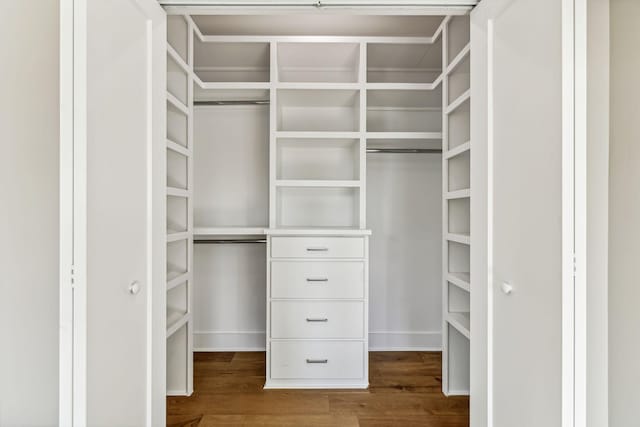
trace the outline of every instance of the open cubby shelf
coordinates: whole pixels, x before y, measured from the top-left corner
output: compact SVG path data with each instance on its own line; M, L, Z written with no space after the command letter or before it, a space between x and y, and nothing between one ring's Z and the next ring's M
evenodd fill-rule
M278 82L313 82L336 83L357 83L359 76L360 54L360 43L306 43L302 42L294 43L283 42L277 44Z

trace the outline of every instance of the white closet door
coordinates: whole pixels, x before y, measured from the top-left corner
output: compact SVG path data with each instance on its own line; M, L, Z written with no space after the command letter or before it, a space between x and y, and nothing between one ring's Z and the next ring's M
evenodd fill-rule
M475 248L486 254L475 255L471 270L473 290L471 335L475 350L488 338L488 354L474 353L476 358L488 358L489 378L481 378L475 373L471 387L487 382L490 391L487 403L482 399L472 403L472 417L489 408L489 425L497 427L521 427L560 426L562 395L562 321L561 317L562 289L562 0L483 0L472 13L471 45L472 57L472 162L474 193L471 210L486 222L472 224L478 232L473 231ZM472 387L472 396L481 394ZM472 363L472 373L477 365Z
M155 167L163 164L166 42L166 14L155 0L86 0L75 4L77 16L75 23L77 49L74 53L75 62L86 64L86 76L82 76L82 65L76 80L76 116L85 127L74 142L85 147L84 158L78 158L75 166L80 172L86 159L86 181L78 176L77 201L86 204L85 218L76 218L76 233L85 234L86 252L79 246L79 259L86 257L78 269L85 269L84 289L86 300L86 345L85 414L74 420L80 425L103 426L130 426L161 425L165 418L153 419L149 411L162 412L158 396L151 392L152 384L163 380L164 368L151 367L157 341L152 332L155 319L164 319L151 311L157 291L164 296L163 253L164 220L161 216L164 185L164 169ZM160 323L161 337L164 341L164 324ZM86 77L86 94L82 84L82 77ZM80 224L86 220L85 229Z

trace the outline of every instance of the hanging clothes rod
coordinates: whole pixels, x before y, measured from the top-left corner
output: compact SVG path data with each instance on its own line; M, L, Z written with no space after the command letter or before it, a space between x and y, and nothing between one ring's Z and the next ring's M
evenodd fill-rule
M402 148L367 148L366 151L368 153L395 153L400 154L411 153L434 154L438 154L442 153L442 149L424 149Z
M206 101L194 101L194 106L203 105L216 106L239 105L269 105L271 101L267 100L208 100Z
M265 239L201 239L195 240L194 238L194 244L254 244L265 243L268 241Z

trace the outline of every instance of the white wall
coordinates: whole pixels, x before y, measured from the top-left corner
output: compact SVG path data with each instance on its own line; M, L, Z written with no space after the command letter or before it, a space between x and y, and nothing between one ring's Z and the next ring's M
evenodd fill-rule
M0 5L0 59L0 126L2 130L0 162L0 233L2 240L0 247L1 294L0 301L0 418L1 426L57 426L58 414L58 157L59 142L58 41L58 0L40 0L36 1L3 1Z
M370 282L369 333L371 350L437 350L441 349L442 300L442 156L430 154L368 154L367 159L367 227L373 231L370 240Z
M610 135L609 240L609 418L611 427L630 427L638 425L638 405L640 401L640 311L640 282L638 278L638 266L640 259L640 120L639 112L640 84L637 79L640 74L640 56L637 51L640 44L640 3L636 0L611 0L610 18L611 38L611 131Z

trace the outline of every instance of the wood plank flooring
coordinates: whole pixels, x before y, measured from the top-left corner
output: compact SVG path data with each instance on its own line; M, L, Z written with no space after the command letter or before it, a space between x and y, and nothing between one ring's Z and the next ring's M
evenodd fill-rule
M469 402L467 397L445 397L441 392L441 352L370 352L370 388L366 390L263 390L265 366L265 352L242 352L238 353L194 353L194 394L190 397L167 397L167 422L170 427L250 426L341 426L348 427L391 426L464 427L469 425Z

